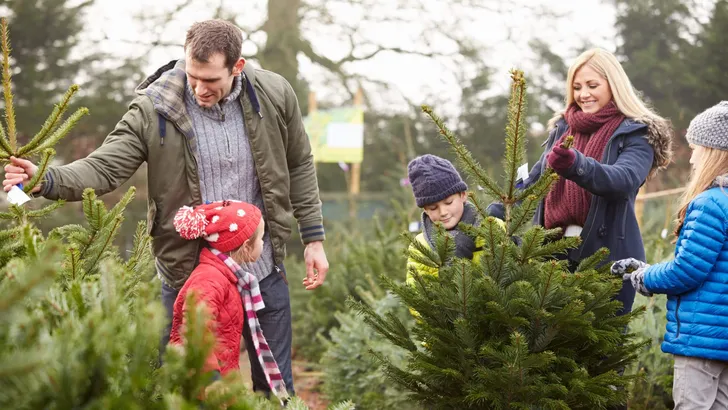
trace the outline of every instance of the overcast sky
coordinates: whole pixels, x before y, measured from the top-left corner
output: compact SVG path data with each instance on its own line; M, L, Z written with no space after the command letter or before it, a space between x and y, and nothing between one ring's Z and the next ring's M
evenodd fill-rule
M591 43L615 50L614 10L599 0L531 0L531 4L553 4L556 12L567 14L560 24L531 18L519 20L512 18L504 22L502 17L482 14L461 28L478 42L489 45L489 65L495 69L493 79L503 91L508 87L508 70L513 67L529 69L531 56L526 45L531 36L535 35L551 44L555 51L562 52L567 58L574 58L567 52L587 38ZM459 90L452 74L452 67L417 57L381 55L369 62L357 64L353 69L369 76L396 84L397 90L413 101L420 101L427 95L435 93L455 102L459 96ZM106 45L120 54L134 53L135 49L126 42L138 38L140 30L133 16L144 12L169 9L179 1L171 0L152 2L145 0L97 0L88 15L89 23L86 35L97 37L103 35L110 39ZM168 40L183 43L185 31L190 24L210 17L213 12L206 0L199 0L199 5L175 16L173 23L163 29ZM327 86L328 81L317 68L304 58L301 62L301 73L323 99L336 100L335 90ZM149 56L148 72L174 58L181 57L181 47L176 49L166 48L157 50ZM247 0L243 2L230 0L230 4L245 4L242 9L252 22L262 19L267 2ZM329 57L342 52L339 44L323 35L315 41L316 49ZM380 29L372 35L382 38L396 38L403 35L399 27L384 32ZM448 15L447 1L432 0L433 9ZM512 33L513 43L502 42L506 24L515 28Z

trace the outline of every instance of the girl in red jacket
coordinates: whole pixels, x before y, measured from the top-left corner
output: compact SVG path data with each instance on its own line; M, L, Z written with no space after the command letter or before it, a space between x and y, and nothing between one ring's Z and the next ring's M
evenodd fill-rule
M256 261L262 252L263 244L264 222L259 209L253 205L238 201L219 201L195 207L181 207L174 219L174 226L183 238L190 240L201 238L205 240L199 259L199 263L180 291L174 305L170 343L184 345L184 313L187 309L187 292L195 292L197 303L205 303L212 316L209 326L216 337L216 344L206 362L205 371L214 371L217 378L239 368L239 352L244 322L247 318L257 355L273 392L280 398L287 396L283 380L257 320L256 312L264 307L257 280L252 274L243 270L239 264Z

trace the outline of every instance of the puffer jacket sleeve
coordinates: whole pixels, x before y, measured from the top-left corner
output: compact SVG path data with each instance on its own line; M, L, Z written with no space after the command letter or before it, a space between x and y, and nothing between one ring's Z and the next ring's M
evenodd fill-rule
M189 287L188 292L194 292L196 296L196 303L204 303L210 316L206 325L211 334L217 336L215 332L217 326L219 322L224 300L224 289L218 281L201 278ZM205 362L204 371L214 371L219 374L221 370L215 347L212 348ZM186 299L183 306L183 312L187 312L188 309L193 307L187 305Z
M688 207L685 220L676 246L675 257L672 261L652 266L646 270L644 278L645 288L654 293L664 293L670 295L679 295L697 288L703 283L713 268L726 239L726 216L722 207L711 197L703 194L697 197Z

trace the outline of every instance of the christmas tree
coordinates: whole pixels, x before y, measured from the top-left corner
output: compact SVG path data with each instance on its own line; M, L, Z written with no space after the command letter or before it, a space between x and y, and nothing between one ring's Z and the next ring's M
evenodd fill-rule
M206 324L210 318L204 303L186 313L185 348L167 348L163 366L159 367L159 341L167 318L159 298L159 282L154 280L154 270L145 221L138 223L133 246L123 258L113 243L124 220L123 211L135 195L133 187L109 210L90 188L83 195L84 225L63 225L44 235L33 223L35 219L52 215L64 203L56 202L42 209L31 209L28 203L15 205L0 214L6 225L0 232L0 391L0 409L15 409L277 409L280 403L253 395L237 374L232 374L213 384L212 375L201 370L215 339ZM0 161L8 161L10 157L40 157L39 171L23 189L28 194L40 181L53 154L53 148L87 110L81 109L60 123L76 87L70 89L37 134L24 146L19 146L16 135L9 62L10 54L7 23L2 19L3 90L5 103L5 126L0 125ZM288 403L289 409L307 409L302 400L295 398ZM350 403L341 403L331 408L341 410L353 408Z
M620 373L633 360L641 344L624 331L634 314L615 316L621 304L613 299L621 287L622 279L611 276L603 262L609 253L606 249L583 261L574 273L569 271L567 262L554 257L580 244L578 238L562 238L559 231L531 225L535 210L559 176L549 170L537 182L523 190L517 184L517 169L524 160L526 137L526 82L521 71L513 70L506 132L505 176L503 185L490 177L466 148L429 107L422 107L457 157L460 166L483 191L470 194L470 199L478 208L482 222L478 227L460 226L470 236L485 239L484 256L479 263L454 257L454 240L440 227L435 231L433 250L406 235L414 250L407 254L421 264L439 269L439 275L420 275L413 270L415 285L399 284L383 276L384 286L398 296L403 304L420 313L411 331L394 315L379 315L366 303L350 301L350 306L363 315L365 321L390 342L408 350L407 366L398 367L378 356L388 377L429 408L446 409L603 409L626 401L626 385L632 380ZM486 214L486 199L496 199L505 207L505 230Z

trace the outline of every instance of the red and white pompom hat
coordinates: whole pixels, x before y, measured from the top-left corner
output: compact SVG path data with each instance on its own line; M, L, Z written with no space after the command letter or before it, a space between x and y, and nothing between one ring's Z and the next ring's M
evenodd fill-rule
M253 236L262 218L261 211L254 205L239 201L229 201L214 202L194 207L184 206L178 210L174 218L174 227L183 238L190 240L200 238L206 239L210 246L222 252L229 252L237 249L247 240Z

